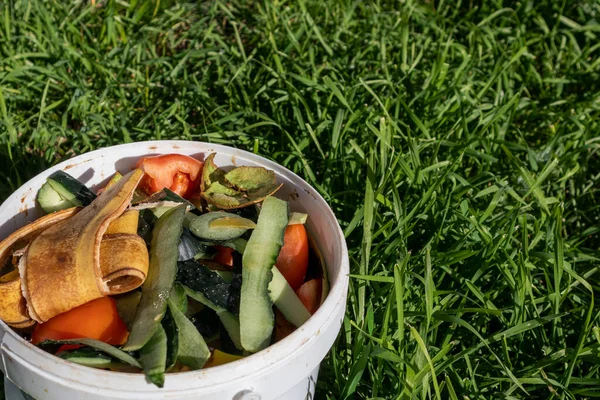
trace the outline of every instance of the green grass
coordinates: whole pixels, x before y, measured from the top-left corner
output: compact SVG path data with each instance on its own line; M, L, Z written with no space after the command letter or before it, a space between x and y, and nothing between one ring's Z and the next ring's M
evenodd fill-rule
M321 368L317 399L579 399L600 397L600 324L598 304L600 253L600 4L596 1L400 1L396 2L322 1L213 1L195 4L131 1L68 2L32 0L0 3L0 195L2 199L39 171L78 153L123 142L175 138L222 143L257 152L297 172L322 193L337 214L349 244L352 275L346 317L340 337Z

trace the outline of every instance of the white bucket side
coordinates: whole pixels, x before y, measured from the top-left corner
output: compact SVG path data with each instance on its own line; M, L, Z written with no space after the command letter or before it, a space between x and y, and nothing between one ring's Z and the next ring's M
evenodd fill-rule
M64 162L35 177L20 188L0 206L0 238L4 238L11 232L39 215L35 207L35 194L48 175L59 169L63 169L90 185L98 185L108 179L116 169L126 170L134 166L141 155L176 152L191 155L205 154L216 151L216 165L260 165L275 171L279 181L285 184L278 196L290 201L292 210L309 213L308 229L324 257L328 269L331 286L330 294L317 313L303 326L287 338L264 351L227 365L194 372L167 375L165 389L159 389L147 383L142 375L98 371L61 360L24 341L0 321L0 337L5 334L2 355L6 362L8 377L35 397L52 400L78 397L65 397L66 391L90 399L120 398L125 399L157 399L161 398L196 399L231 399L244 390L249 390L265 399L275 399L295 387L315 370L333 343L340 328L345 310L349 268L347 250L343 235L333 213L321 196L302 179L279 165L251 153L228 147L198 142L172 141L155 141L116 146L91 152ZM56 388L56 395L50 395L52 388Z

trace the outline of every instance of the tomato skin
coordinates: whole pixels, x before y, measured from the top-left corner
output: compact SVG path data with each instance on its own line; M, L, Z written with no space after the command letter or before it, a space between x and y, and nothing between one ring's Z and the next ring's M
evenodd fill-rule
M32 344L38 344L46 340L60 340L82 338L90 338L99 340L112 345L120 345L126 342L128 335L127 327L118 314L115 299L108 297L103 297L87 303L57 316L42 324L38 324L35 328L32 335Z
M187 196L191 186L192 182L190 179L188 174L180 173L182 172L177 172L173 178L173 182L169 189L175 193L183 197Z
M296 292L296 293L301 301L310 313L313 314L316 312L320 305L321 296L322 288L322 281L319 277L319 279L313 279L304 283Z
M308 239L305 227L301 224L287 226L284 235L284 244L281 249L275 264L281 273L286 279L292 288L296 290L303 284L308 266L309 250Z
M144 171L145 174L140 183L139 188L149 195L158 192L164 188L168 188L179 195L185 198L193 195L199 188L202 167L203 163L189 156L178 154L166 154L162 155L146 157L139 160L136 166Z
M233 256L232 254L234 250L231 248L223 246L214 246L217 251L218 251L216 255L214 256L213 261L217 262L217 263L231 267L233 267Z

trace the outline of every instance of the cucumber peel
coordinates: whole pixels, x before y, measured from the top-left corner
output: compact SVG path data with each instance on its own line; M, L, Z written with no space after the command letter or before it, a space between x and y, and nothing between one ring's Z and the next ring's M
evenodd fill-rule
M210 351L202 336L195 327L193 323L186 317L175 302L169 299L169 310L175 323L178 335L178 341L177 352L175 356L176 360L182 364L186 365L195 370L202 368L210 356Z
M233 342L235 347L240 350L243 350L241 343L239 319L225 308L219 306L211 301L203 294L185 286L184 285L185 292L189 297L195 300L216 312L216 313L227 332Z
M158 324L153 334L150 339L140 350L140 356L139 361L142 366L147 379L161 389L164 385L165 374L167 358L167 335L161 324Z
M242 347L249 352L256 352L265 348L269 345L274 325L274 315L268 287L273 275L271 270L275 263L280 250L283 245L284 232L288 223L288 203L269 195L264 201L258 219L257 226L248 241L242 260L242 281L240 305L240 330Z
M48 214L54 212L70 208L76 206L72 202L64 198L51 186L49 182L45 182L37 193L36 199L43 210Z
M308 218L308 215L304 213L293 212L290 216L288 225L292 225L305 224Z
M79 338L81 339L58 340L47 340L38 345L43 348L49 346L56 345L60 346L65 345L84 345L92 348L130 365L136 367L141 368L140 363L133 357L129 354L113 346L98 340L87 338Z
M136 316L127 343L123 346L123 350L130 351L139 350L147 343L157 330L166 311L169 294L174 284L177 271L178 246L182 230L182 225L185 213L185 205L180 205L169 210L159 218L152 232L152 240L150 248L150 264L147 278L142 287L142 297L136 312Z
M113 363L112 358L104 354L93 349L84 347L80 349L74 350L63 351L57 354L58 357L71 362L90 367L97 368L105 368L110 367Z

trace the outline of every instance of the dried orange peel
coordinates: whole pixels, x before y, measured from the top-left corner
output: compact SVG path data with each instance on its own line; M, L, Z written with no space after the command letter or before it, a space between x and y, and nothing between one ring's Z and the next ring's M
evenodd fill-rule
M128 206L134 191L143 175L139 169L128 174L84 209L75 208L50 214L15 232L0 244L0 265L4 265L19 243L28 243L18 264L18 268L0 277L0 318L13 327L22 328L32 325L36 322L44 322L53 317L94 299L108 295L123 293L134 289L143 283L147 275L149 262L146 244L137 234L138 211L124 211Z

